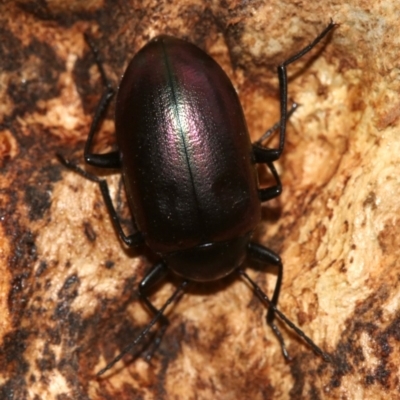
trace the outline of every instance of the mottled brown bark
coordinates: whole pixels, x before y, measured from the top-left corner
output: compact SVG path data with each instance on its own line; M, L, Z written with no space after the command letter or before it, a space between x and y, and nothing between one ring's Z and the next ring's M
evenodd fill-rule
M399 342L400 338L398 217L400 209L399 70L398 26L400 7L397 0L303 1L191 1L47 1L43 0L0 3L0 154L0 399L383 399L399 397ZM171 322L161 346L149 365L141 358L127 358L99 380L94 376L151 318L137 298L137 284L156 257L144 249L125 251L115 234L96 185L63 168L54 157L58 151L82 165L82 149L102 89L99 75L82 35L88 31L98 45L108 74L116 87L131 56L152 37L163 32L190 40L214 56L232 78L244 107L253 140L279 118L276 66L314 38L332 18L340 25L323 47L290 67L289 97L302 105L288 123L287 145L278 165L284 186L282 197L266 204L256 239L281 254L286 269L279 307L335 360L332 364L325 363L283 325L281 329L294 359L290 364L283 359L278 343L265 322L266 311L243 281L233 278L211 285L194 285L182 299L167 312ZM96 145L105 152L114 143L112 109ZM249 269L250 273L270 294L275 275ZM171 279L152 296L158 306L165 300L179 280ZM120 175L93 171L107 177L118 204Z

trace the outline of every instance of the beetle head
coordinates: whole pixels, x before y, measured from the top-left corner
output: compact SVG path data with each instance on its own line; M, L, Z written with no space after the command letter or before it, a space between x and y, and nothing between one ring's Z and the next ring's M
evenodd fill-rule
M202 244L192 248L172 253L164 256L170 269L179 276L189 280L201 282L218 280L228 275L241 265L246 255L247 244L250 238L250 234L227 241Z

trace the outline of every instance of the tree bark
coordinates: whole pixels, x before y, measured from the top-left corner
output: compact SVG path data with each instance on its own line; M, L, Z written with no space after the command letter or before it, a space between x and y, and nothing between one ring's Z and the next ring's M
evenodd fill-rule
M160 2L110 1L53 1L3 2L0 6L0 274L0 398L37 399L385 399L398 397L400 321L397 222L400 214L400 180L397 176L400 159L400 98L398 27L400 4L395 0L363 0L311 2L278 0L245 2L199 1ZM289 98L301 105L288 122L286 147L277 165L284 187L281 197L264 205L262 221L253 239L279 253L284 261L284 280L278 307L332 358L332 363L325 362L283 324L278 323L293 360L288 363L282 356L279 344L265 320L266 309L244 281L235 276L212 284L192 284L178 303L168 308L170 323L160 347L150 362L143 361L143 345L101 377L94 375L135 338L152 318L138 299L138 284L157 257L144 247L128 251L120 243L104 205L97 185L64 168L54 156L59 152L83 167L83 146L102 90L100 74L83 36L85 32L95 41L115 89L131 57L151 38L162 33L177 36L197 45L213 56L231 77L243 105L252 141L279 119L279 96L276 66L308 44L332 19L338 24L331 36L309 54L289 67ZM84 168L108 180L114 200L129 229L129 214L119 173ZM115 142L112 104L95 146L101 152L112 149ZM277 272L272 268L266 272L247 262L249 273L268 294L272 293ZM172 276L151 295L155 304L160 307L180 281ZM262 184L269 178L260 170Z

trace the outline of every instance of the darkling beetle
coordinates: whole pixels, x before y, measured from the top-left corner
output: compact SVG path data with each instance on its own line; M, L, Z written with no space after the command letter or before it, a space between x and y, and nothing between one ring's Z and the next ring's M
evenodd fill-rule
M167 306L178 297L190 281L205 282L217 280L235 272L246 279L253 288L257 296L269 306L266 320L279 340L284 357L290 360L282 335L274 322L275 314L292 328L316 352L328 362L331 358L276 308L282 282L283 268L280 257L271 250L259 244L251 242L252 233L261 220L261 203L281 195L282 185L273 162L279 159L284 147L287 118L294 109L287 111L287 76L286 67L307 53L335 27L332 21L311 43L278 67L280 98L280 122L273 128L279 128L279 148L262 147L261 141L271 134L271 129L256 144L251 144L242 108L234 87L225 73L213 59L193 44L168 36L158 36L145 45L132 59L123 77L117 94L115 120L118 150L105 154L91 153L93 139L114 92L107 78L96 49L87 37L103 80L105 91L98 105L84 149L84 158L88 164L102 168L121 168L129 205L138 229L134 234L126 235L112 202L106 181L81 169L58 155L59 160L70 169L99 184L105 203L121 240L129 247L144 243L161 258L139 284L140 297L154 316L142 333L97 375L102 375L134 347L149 331L158 320L162 326L155 337L149 359L159 344L169 320L162 314ZM241 268L246 256L261 263L275 265L278 270L276 286L271 301ZM185 280L159 310L150 301L148 292L171 271ZM273 186L259 189L256 164L266 164L275 181Z

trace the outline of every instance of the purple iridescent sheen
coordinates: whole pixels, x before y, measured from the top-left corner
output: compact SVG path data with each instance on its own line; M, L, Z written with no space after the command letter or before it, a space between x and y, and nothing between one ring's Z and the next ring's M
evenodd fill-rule
M117 98L116 117L117 138L122 160L123 175L129 198L129 203L137 224L147 243L154 251L164 254L191 248L202 244L227 241L250 234L260 221L260 204L255 166L252 157L252 150L242 109L237 95L229 79L217 63L199 48L182 40L166 36L159 36L151 41L137 53L130 63L121 83Z

